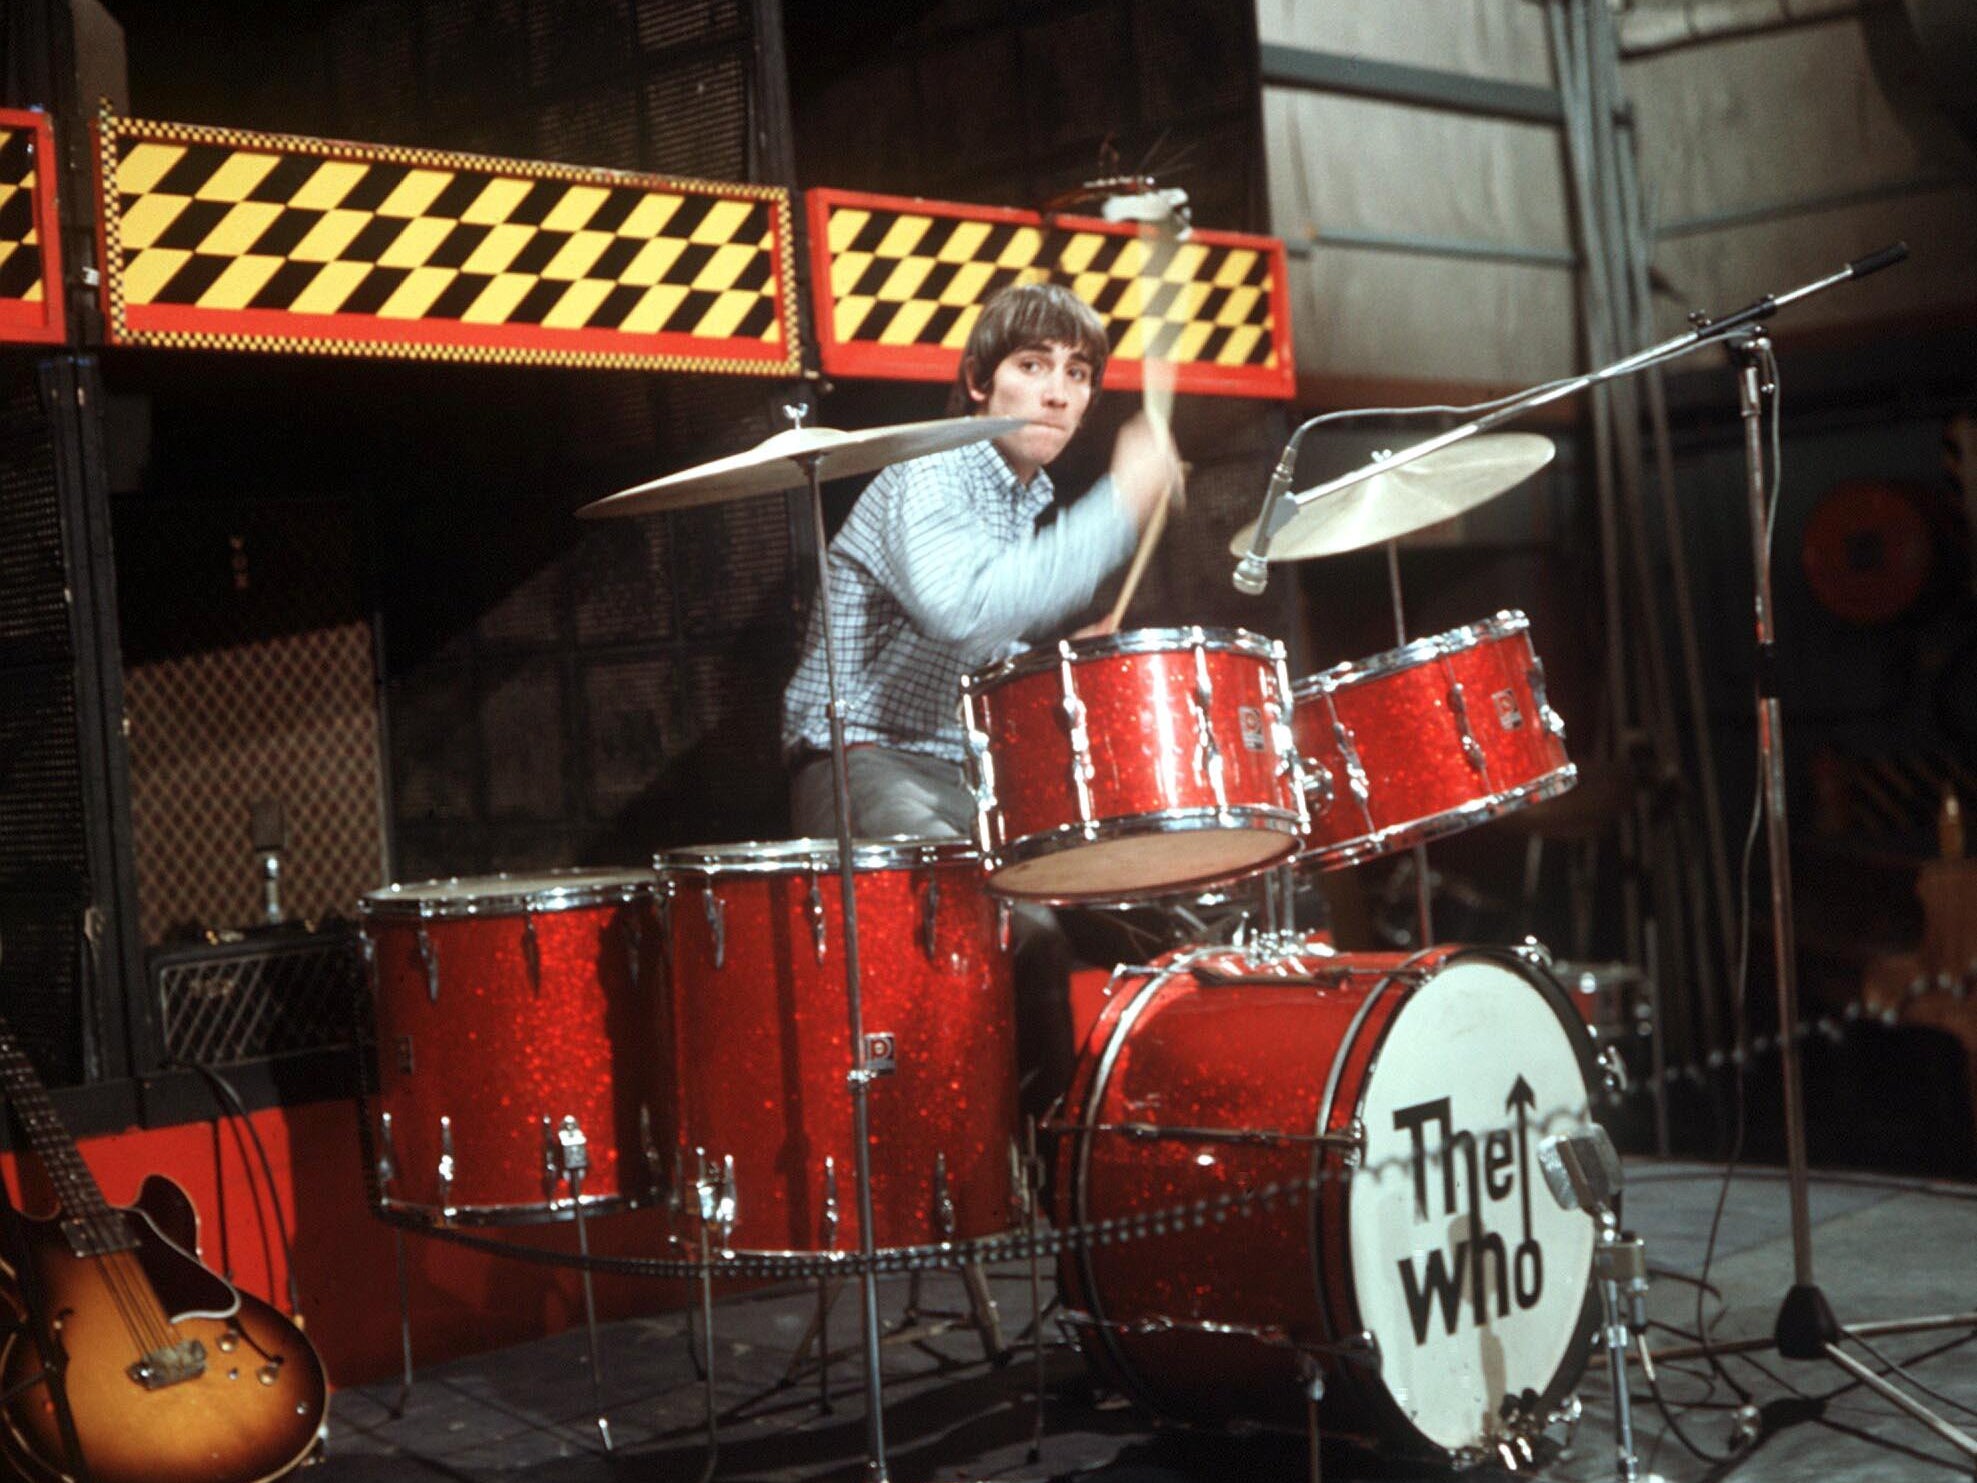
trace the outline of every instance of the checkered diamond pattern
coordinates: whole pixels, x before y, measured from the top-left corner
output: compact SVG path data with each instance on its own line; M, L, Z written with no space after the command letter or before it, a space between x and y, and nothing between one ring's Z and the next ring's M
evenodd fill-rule
M283 861L282 898L291 918L351 914L358 895L381 884L380 773L371 632L367 624L353 623L134 665L125 673L134 843L142 939L157 944L189 925L240 926L261 920L262 900L250 834L251 809L257 799L279 799L286 814L288 848Z
M1138 384L1139 362L1155 357L1175 363L1179 390L1289 396L1294 383L1294 362L1289 352L1282 245L1270 239L1202 231L1180 242L1146 236L1127 224L815 190L808 197L817 283L829 289L818 316L826 370L842 374L938 380L951 376L982 304L1009 283L1052 280L1064 283L1096 309L1107 328L1116 369L1107 376L1130 387Z
M103 135L109 316L118 339L245 349L330 349L440 357L782 374L795 370L787 195L768 188L722 185L106 118Z

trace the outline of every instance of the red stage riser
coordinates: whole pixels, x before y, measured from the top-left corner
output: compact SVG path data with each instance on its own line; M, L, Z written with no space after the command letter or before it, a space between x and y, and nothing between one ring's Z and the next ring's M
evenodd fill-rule
M251 1118L268 1153L294 1249L295 1271L309 1336L323 1358L333 1387L363 1384L396 1376L401 1364L393 1230L373 1217L366 1202L353 1105L330 1101L259 1111ZM80 1152L112 1204L129 1204L146 1174L165 1173L183 1185L201 1215L202 1260L243 1287L287 1312L286 1274L275 1223L248 1134L223 1121L127 1132L81 1141ZM582 1290L575 1270L492 1257L438 1239L407 1235L413 1350L418 1369L543 1336L583 1324ZM694 1292L686 1283L598 1275L595 1286L601 1320L682 1309ZM664 1212L647 1210L593 1219L588 1226L596 1255L649 1257L661 1252ZM27 1167L25 1209L46 1212L51 1201L34 1159L5 1154L0 1168L16 1201L23 1200L21 1164ZM574 1227L560 1224L480 1232L504 1240L574 1252Z

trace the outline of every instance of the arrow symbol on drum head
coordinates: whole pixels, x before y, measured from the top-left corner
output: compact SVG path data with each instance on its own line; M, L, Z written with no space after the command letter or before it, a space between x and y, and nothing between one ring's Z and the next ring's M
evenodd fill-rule
M1528 1155L1528 1115L1535 1108L1536 1098L1534 1091L1520 1072L1506 1100L1506 1111L1515 1109L1517 1121L1517 1136L1523 1229L1524 1239L1528 1242L1532 1236L1531 1172Z

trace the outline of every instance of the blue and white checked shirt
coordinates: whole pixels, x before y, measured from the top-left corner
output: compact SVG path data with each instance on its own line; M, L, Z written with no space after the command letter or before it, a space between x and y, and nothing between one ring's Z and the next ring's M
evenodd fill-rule
M844 702L847 739L924 753L962 764L967 754L958 709L961 676L1005 653L1021 638L1042 635L1090 602L1100 581L1132 553L1137 526L1106 478L1051 524L1037 530L1035 520L1050 505L1053 486L1042 472L1025 488L993 444L986 441L886 467L864 490L830 547L828 562L840 694ZM813 610L801 660L785 693L782 743L786 754L829 747L828 689L821 627Z

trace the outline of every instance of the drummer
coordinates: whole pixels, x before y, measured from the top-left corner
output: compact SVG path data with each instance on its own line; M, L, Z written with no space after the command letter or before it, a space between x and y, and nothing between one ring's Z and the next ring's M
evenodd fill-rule
M828 561L840 694L844 703L852 834L860 838L972 834L976 803L962 771L966 750L958 705L962 675L1056 632L1091 602L1100 583L1132 554L1139 532L1181 475L1174 443L1141 414L1128 421L1115 438L1109 472L1052 523L1037 526L1055 492L1046 469L1068 445L1100 392L1109 349L1103 325L1090 306L1059 284L1022 284L1003 290L984 307L971 331L950 399L951 414L1027 418L1026 425L1002 436L887 467L866 487L830 546ZM792 816L796 833L827 838L836 832L825 660L820 624L813 612L801 659L784 695L783 746L791 766ZM1040 1019L1059 1020L1070 954L1045 909L1017 912L1018 1037L1030 1042L1026 1071L1044 1062L1044 1083L1068 1073L1068 1024L1039 1038Z

